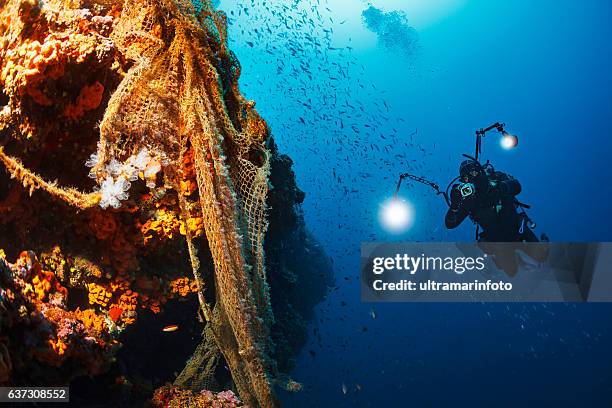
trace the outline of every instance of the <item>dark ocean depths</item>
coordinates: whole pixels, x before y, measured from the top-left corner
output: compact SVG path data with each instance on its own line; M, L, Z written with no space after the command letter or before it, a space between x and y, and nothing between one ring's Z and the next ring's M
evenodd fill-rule
M607 1L531 0L498 1L486 0L297 0L291 1L221 0L219 6L229 14L231 46L243 66L241 87L268 122L280 148L294 159L297 178L307 197L302 209L308 224L334 261L337 286L319 307L309 343L298 358L292 378L304 384L304 391L280 395L288 407L475 406L612 406L612 304L367 304L360 301L358 270L360 242L374 241L449 241L473 239L473 227L468 220L459 230L446 231L443 222L445 203L424 186L405 186L401 195L416 208L414 227L402 234L392 235L382 230L377 219L380 205L392 195L398 175L408 170L444 184L457 174L461 153L474 153L474 130L500 120L521 138L517 150L503 151L493 135L484 139L484 155L498 169L514 175L524 185L520 198L534 207L529 213L552 241L610 241L612 237L610 161L612 150L612 3Z

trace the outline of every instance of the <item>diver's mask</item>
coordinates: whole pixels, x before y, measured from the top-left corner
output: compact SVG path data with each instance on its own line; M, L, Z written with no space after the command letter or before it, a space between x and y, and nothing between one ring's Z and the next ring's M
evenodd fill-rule
M471 178L475 178L481 171L481 167L479 163L473 160L464 160L460 165L459 172L460 178L465 182L469 182Z

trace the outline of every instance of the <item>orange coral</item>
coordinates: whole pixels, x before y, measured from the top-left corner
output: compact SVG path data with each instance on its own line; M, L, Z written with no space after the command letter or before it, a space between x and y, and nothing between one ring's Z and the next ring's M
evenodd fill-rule
M103 316L97 315L94 309L87 309L82 311L78 308L75 313L78 318L83 324L87 330L99 334L104 332L107 328L105 321Z
M191 179L186 179L188 180L181 180L180 183L180 187L183 192L184 192L185 196L188 196L192 194L197 190L197 185L196 181Z
M197 237L202 235L204 231L204 222L203 218L199 217L193 217L188 219L187 219L186 223L182 222L180 226L180 230L179 230L182 235L186 235L185 224L186 224L190 231L193 237Z
M103 307L107 307L111 299L113 294L105 287L96 283L87 284L89 304L94 305L99 305Z
M68 345L60 339L55 340L49 339L49 343L51 346L53 351L59 356L60 356L64 355L68 347Z
M0 81L2 81L7 89L13 88L21 94L28 94L38 105L49 106L53 102L38 87L43 80L45 75L52 79L56 79L62 76L64 71L63 64L60 60L59 56L61 47L61 41L53 38L47 38L42 45L39 41L24 41L17 49L9 49L6 54L6 63L0 75Z
M145 245L149 243L154 236L164 237L170 239L179 232L181 225L180 221L175 213L164 208L161 208L156 211L153 218L146 221L145 224L141 225L140 229L142 233Z
M91 85L84 85L77 98L76 104L68 104L64 110L64 116L72 119L76 119L84 115L88 111L95 109L101 104L102 98L104 91L104 86L99 82L97 81Z
M194 163L193 150L194 149L190 148L183 157L182 162L182 179L180 182L180 187L184 195L187 197L191 195L198 189L197 184L196 177L196 173Z
M198 290L197 282L186 277L182 277L176 279L171 282L171 293L176 294L182 297L184 297L192 293L196 293Z
M181 166L182 174L181 179L179 182L179 187L183 195L193 200L198 197L191 197L198 189L197 178L194 163L194 153L193 148L189 148L185 153L182 159ZM179 230L182 235L186 235L186 228L188 228L192 237L200 237L204 232L204 222L202 217L192 217L182 221Z
M100 64L109 64L113 61L109 57L115 51L115 45L111 40L99 34L108 33L111 29L113 18L109 16L93 16L90 12L78 13L54 10L52 19L63 30L53 32L48 21L43 24L29 21L29 17L41 14L39 9L27 18L9 22L3 29L2 57L0 59L0 86L11 101L8 108L0 118L0 126L11 123L27 138L36 134L40 125L22 112L30 109L29 104L24 106L25 100L31 100L34 105L45 107L57 107L57 111L72 119L78 118L88 111L96 108L101 104L104 88L101 83L87 84L81 88L74 104L71 99L75 97L62 90L58 80L73 71L70 66L92 62ZM6 7L8 14L11 7Z
M114 306L109 309L109 317L110 317L112 321L116 323L120 318L123 312L123 309L119 307L115 306Z
M32 282L36 295L39 300L43 300L50 291L52 287L51 282L54 277L54 273L42 271L40 273L33 277Z
M96 37L77 34L67 37L51 34L44 39L42 44L36 40L32 41L26 40L16 48L7 50L5 60L7 61L0 75L0 79L7 89L18 91L21 95L28 94L38 105L49 106L53 104L53 100L41 88L46 78L57 79L64 75L65 64L70 61L81 63L96 50ZM89 105L96 101L94 97L84 98ZM97 86L93 91L94 96L100 91ZM91 90L85 92L91 95Z
M135 311L138 303L138 293L132 291L132 290L128 290L122 294L119 299L118 305L122 310L129 311Z
M140 230L142 234L144 244L148 245L154 237L165 239L171 239L178 234L185 235L186 233L185 226L186 224L194 237L201 236L204 232L204 225L202 217L194 217L187 219L186 223L178 217L175 211L171 210L164 204L158 204L158 209L154 212L153 216L144 223L140 225Z
M113 281L109 283L109 285L113 293L129 290L130 284L128 281L121 279L117 279Z
M166 303L166 298L163 296L157 296L151 297L146 294L141 294L140 298L141 302L141 307L146 308L157 314L161 311L161 303Z
M22 251L15 263L19 268L29 271L29 282L26 283L24 291L26 294L32 292L39 301L45 300L50 293L58 293L65 297L67 296L67 289L60 284L54 272L43 270L42 266L32 251Z

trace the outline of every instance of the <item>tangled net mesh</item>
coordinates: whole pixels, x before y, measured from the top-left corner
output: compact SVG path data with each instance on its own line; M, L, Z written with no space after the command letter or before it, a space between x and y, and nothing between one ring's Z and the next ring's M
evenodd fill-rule
M227 46L227 23L224 15L214 9L210 1L164 0L129 0L124 3L110 0L84 1L43 0L43 9L49 11L78 9L86 3L121 10L114 23L110 37L117 49L132 65L111 97L100 125L100 137L97 151L90 160L91 175L101 187L100 191L87 194L46 181L0 149L0 158L10 174L32 190L41 189L61 200L82 209L100 204L118 206L130 187L131 176L117 169L128 168L141 154L159 163L166 183L178 192L182 218L186 220L199 212L204 220L205 234L214 264L214 303L208 304L204 295L205 281L201 275L196 245L189 229L186 235L193 272L198 283L200 304L208 323L205 335L208 364L198 367L201 385L211 385L220 350L224 356L241 399L250 406L277 406L271 378L276 369L270 357L270 329L273 319L265 273L263 242L267 227L266 198L268 191L269 153L265 144L269 134L266 123L254 109L254 103L244 99L238 90L239 64ZM182 169L179 164L188 151L193 152L199 194L196 200L181 193L180 182ZM25 2L16 0L4 3L5 8L19 14Z

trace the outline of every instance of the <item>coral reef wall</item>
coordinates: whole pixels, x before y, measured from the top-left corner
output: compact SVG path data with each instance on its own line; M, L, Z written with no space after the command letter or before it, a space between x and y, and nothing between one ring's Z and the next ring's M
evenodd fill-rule
M314 318L314 307L323 300L329 289L334 286L331 261L318 242L307 229L301 211L301 204L307 196L297 186L292 167L293 163L290 157L279 153L273 139L269 143L271 154L271 171L270 178L271 190L268 197L270 223L265 245L267 264L275 322L272 328L272 337L275 347L274 356L281 372L290 372L293 366L293 358L306 342L307 336L307 326Z

